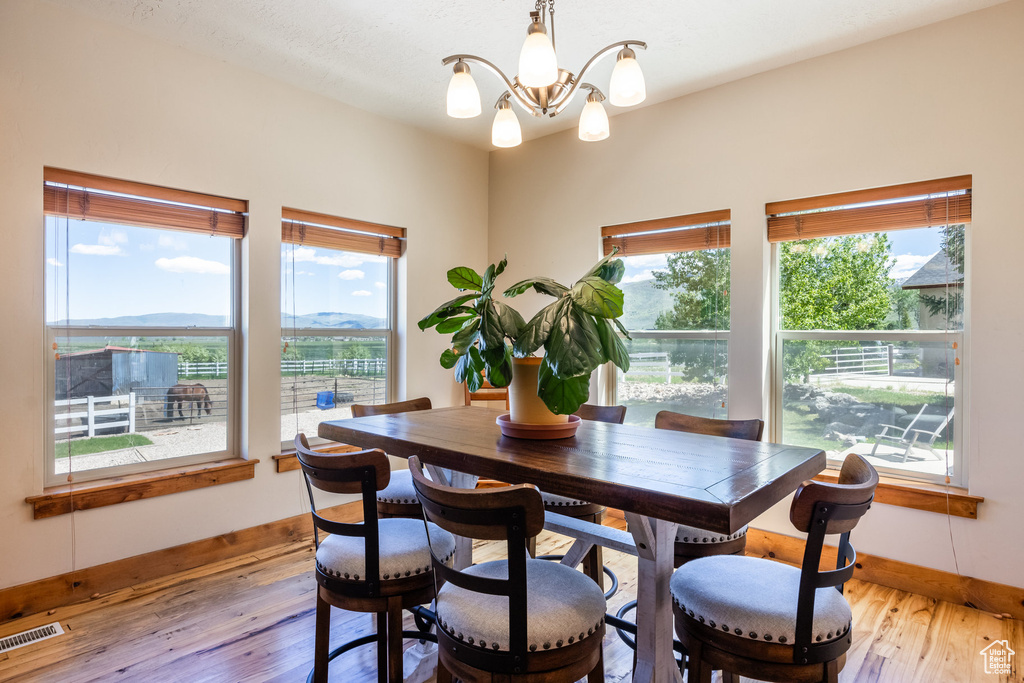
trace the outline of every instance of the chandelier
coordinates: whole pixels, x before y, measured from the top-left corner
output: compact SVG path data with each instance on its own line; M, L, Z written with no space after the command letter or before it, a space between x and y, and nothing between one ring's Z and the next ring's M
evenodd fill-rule
M584 76L600 59L618 50L617 60L609 83L609 102L618 107L632 106L643 102L646 96L644 77L631 46L646 49L646 43L634 40L621 41L608 46L594 54L577 75L558 67L555 49L554 0L536 0L535 10L530 13L531 20L520 55L518 75L510 79L490 61L474 55L460 54L449 56L442 61L444 65L454 64L452 78L447 89L447 114L454 118L471 118L481 114L480 94L470 72L470 62L485 68L502 80L507 88L495 104L496 112L492 126L492 143L498 147L514 147L522 142L521 127L511 105L513 101L527 112L536 117L554 117L566 108L580 88L588 89L589 93L579 119L579 139L586 141L599 141L609 137L608 117L602 103L606 96L596 86L583 82Z

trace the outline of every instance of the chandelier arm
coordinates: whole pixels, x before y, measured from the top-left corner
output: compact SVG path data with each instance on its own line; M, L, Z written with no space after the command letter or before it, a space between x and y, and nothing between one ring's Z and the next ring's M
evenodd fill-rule
M534 104L525 98L517 86L497 67L487 60L474 55L464 54L458 54L444 58L442 63L446 66L454 62L463 61L476 63L488 70L503 81L508 91L516 102L527 112L536 117L542 116L542 113L537 111Z
M638 47L645 50L647 47L646 43L642 41L627 40L614 43L604 48L593 55L574 79L572 85L557 102L554 103L554 110L548 116L554 116L560 113L571 101L576 92L583 83L584 77L594 64L604 57L613 52L625 47Z

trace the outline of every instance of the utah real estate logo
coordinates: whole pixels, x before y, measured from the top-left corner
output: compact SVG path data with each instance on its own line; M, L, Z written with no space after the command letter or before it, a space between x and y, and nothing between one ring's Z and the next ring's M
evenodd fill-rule
M1007 675L1011 674L1011 658L1015 653L1009 646L1008 640L996 640L978 653L984 658L984 669L986 674L990 674Z

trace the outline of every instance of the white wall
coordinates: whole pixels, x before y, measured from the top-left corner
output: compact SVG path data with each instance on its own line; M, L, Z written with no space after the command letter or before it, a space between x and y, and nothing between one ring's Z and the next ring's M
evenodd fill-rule
M438 406L461 402L461 391L437 362L445 338L419 331L414 322L451 293L442 272L456 264L481 262L486 258L487 153L403 126L202 56L38 2L6 0L0 5L0 276L0 316L7 331L0 359L3 475L0 479L0 525L3 542L0 588L303 513L303 490L296 473L276 474L270 456L279 450L280 206L295 207L408 228L408 248L401 265L400 340L402 344L400 397L429 395ZM243 250L245 265L243 316L246 362L242 438L244 455L261 459L253 480L35 521L24 497L41 492L45 391L42 372L49 353L43 346L44 241L41 188L44 165L250 200L251 218ZM459 202L447 201L453 187L458 187Z
M601 143L582 143L573 130L491 155L489 250L492 261L508 253L507 283L538 273L571 282L598 256L599 226L718 209L732 209L732 333L730 339L730 408L734 417L768 416L770 250L765 238L765 202L973 173L974 214L970 247L970 343L963 356L971 377L968 393L970 491L986 497L976 521L945 516L877 504L855 532L855 545L865 552L953 572L952 535L962 574L1024 587L1024 495L1024 460L1020 425L1024 404L1024 361L1018 353L1024 322L1014 302L1002 294L1019 290L1024 239L1018 206L1024 175L1024 2L1018 1L611 118L611 138ZM758 520L757 526L792 533L784 503ZM522 313L532 313L543 301L534 294Z

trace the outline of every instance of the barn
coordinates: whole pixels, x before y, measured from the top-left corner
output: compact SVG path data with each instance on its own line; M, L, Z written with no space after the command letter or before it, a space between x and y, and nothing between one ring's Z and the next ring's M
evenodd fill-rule
M178 370L178 353L146 350L108 345L102 348L62 354L56 361L56 400L101 396L126 395L134 390L139 401L162 401L167 388L177 384Z

